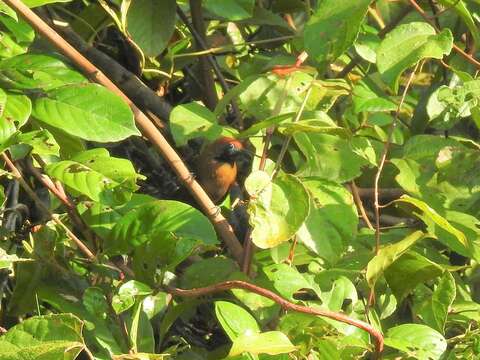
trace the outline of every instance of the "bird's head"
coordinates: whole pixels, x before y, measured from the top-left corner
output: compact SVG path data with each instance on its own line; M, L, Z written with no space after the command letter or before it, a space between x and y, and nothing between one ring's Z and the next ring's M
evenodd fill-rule
M221 137L211 144L215 160L223 162L232 163L237 159L239 155L241 155L244 149L244 145L238 140L233 138L227 137Z

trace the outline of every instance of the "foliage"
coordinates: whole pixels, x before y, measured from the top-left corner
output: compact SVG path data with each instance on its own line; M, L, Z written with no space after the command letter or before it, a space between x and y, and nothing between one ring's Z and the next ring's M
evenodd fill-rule
M23 172L23 184L6 162L0 173L1 226L0 231L0 359L41 359L153 359L361 359L375 351L375 339L361 328L333 319L295 311L301 306L335 312L366 322L385 336L384 359L478 359L480 355L480 81L478 77L480 1L446 0L419 2L426 12L428 22L407 2L356 0L190 0L127 0L97 1L31 0L23 2L65 22L90 45L108 53L173 105L167 133L187 162L199 150L198 139L212 141L221 136L241 138L254 156L249 173L238 176L247 200L240 204L226 200L219 209L236 225L237 234L248 235L256 248L249 273L229 255L208 217L170 187L165 162L142 140L129 105L111 91L88 80L96 74L81 74L7 5L0 1L0 150ZM281 296L293 306L245 289L219 290L220 282L240 279ZM208 296L186 297L175 288L196 289L207 287ZM250 223L234 223L238 208L246 208ZM206 25L194 33L179 15L186 14L188 19ZM201 103L212 93L219 103L208 108ZM73 237L72 233L95 254L91 258ZM202 49L197 37L203 37L209 50ZM221 70L213 79L212 62ZM189 5L202 4L200 15ZM205 75L214 80L211 89Z

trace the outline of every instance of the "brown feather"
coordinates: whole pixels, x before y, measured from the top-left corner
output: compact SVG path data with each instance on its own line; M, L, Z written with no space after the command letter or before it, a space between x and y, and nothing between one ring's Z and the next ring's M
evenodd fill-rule
M222 138L206 146L200 155L196 168L197 179L215 204L221 202L226 195L230 188L235 182L237 174L237 166L235 162L224 162L216 159L222 152L224 147L231 142ZM238 140L231 139L237 142Z

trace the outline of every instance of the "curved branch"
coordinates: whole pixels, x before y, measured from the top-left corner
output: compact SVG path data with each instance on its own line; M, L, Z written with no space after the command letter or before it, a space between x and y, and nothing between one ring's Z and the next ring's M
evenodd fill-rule
M186 290L172 287L167 287L167 291L174 296L187 297L195 297L202 296L233 289L242 289L247 290L270 299L277 303L285 310L290 310L307 314L324 317L342 322L356 327L368 332L371 336L375 338L376 346L376 353L382 353L384 342L382 333L369 324L361 320L352 318L342 313L330 311L331 310L313 308L293 303L285 299L269 290L244 281L233 280L219 283L205 287Z

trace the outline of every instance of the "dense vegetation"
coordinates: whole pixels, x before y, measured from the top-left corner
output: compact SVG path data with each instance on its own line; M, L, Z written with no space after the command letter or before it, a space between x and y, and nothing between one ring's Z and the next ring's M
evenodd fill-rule
M0 140L2 169L0 175L0 359L344 359L478 359L480 355L480 82L477 78L480 67L480 1L476 0L74 0L5 0L0 3ZM194 169L202 146L223 136L239 139L251 155L239 163L239 188L217 208L195 181Z

